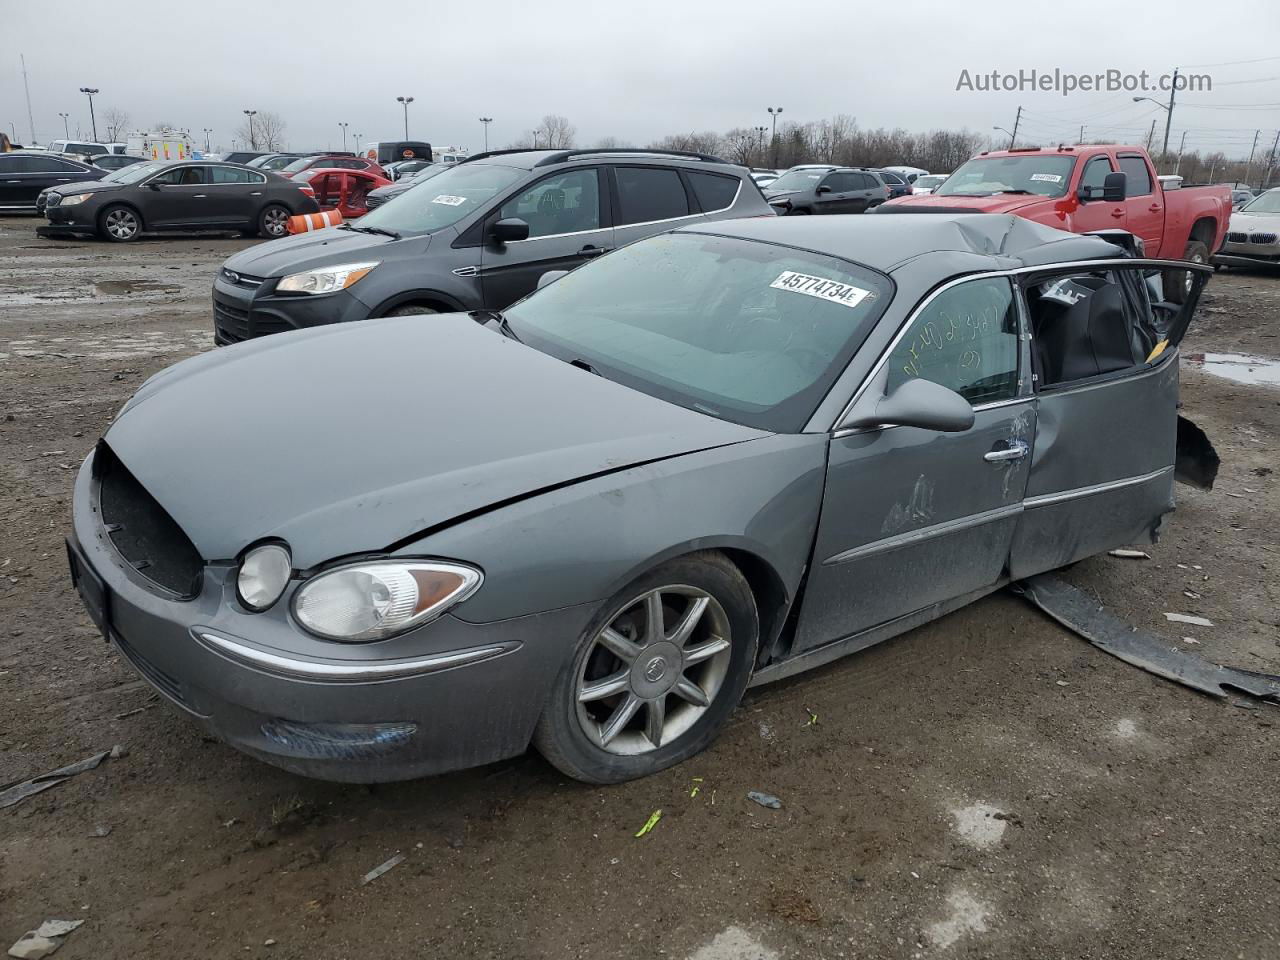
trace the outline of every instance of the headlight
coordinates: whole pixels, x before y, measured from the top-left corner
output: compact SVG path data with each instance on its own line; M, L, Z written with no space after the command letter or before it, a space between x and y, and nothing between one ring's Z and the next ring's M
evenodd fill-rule
M379 261L338 265L285 276L276 286L276 291L312 294L324 294L343 290L355 284L378 265Z
M279 544L267 544L254 548L246 553L237 575L237 590L240 601L251 610L259 612L268 608L279 598L287 585L291 572L291 556L287 548Z
M82 203L92 197L93 193L83 193L85 194L64 196L59 205L62 206L73 205Z
M370 641L384 639L427 622L468 597L480 586L481 572L469 566L441 561L389 560L354 564L320 574L303 585L293 597L293 613L305 630L324 638L339 641Z

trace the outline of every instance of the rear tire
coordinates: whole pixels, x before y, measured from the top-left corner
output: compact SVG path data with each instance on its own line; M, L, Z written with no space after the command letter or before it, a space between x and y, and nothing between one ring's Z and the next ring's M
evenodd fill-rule
M288 221L291 215L287 208L279 204L269 204L260 213L258 221L258 234L262 237L268 239L277 239L288 235Z
M395 317L402 316L435 314L440 311L422 304L407 304L388 311L385 315Z
M754 596L738 568L719 552L703 552L673 560L634 580L604 605L590 623L558 675L532 739L539 752L563 773L587 783L612 784L651 774L684 761L705 749L714 739L745 692L757 652L759 621Z
M112 242L126 243L135 241L142 232L142 221L137 211L127 205L115 204L108 207L101 212L98 222L98 232L102 238Z
M1163 276L1165 300L1177 304L1184 304L1188 299L1195 275L1195 271L1181 270L1165 270ZM1199 241L1189 241L1182 259L1203 265L1208 263L1209 255L1207 246Z

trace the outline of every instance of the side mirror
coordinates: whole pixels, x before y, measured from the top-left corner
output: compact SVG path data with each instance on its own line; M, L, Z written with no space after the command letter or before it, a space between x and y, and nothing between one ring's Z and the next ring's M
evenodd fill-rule
M971 404L954 391L928 380L916 378L907 381L887 395L869 404L859 403L848 419L840 423L836 429L867 428L885 425L910 426L943 432L963 432L973 425L975 417Z
M526 240L529 236L530 228L527 222L518 218L506 218L496 222L491 229L490 234L491 239L497 243L502 244Z
M159 191L161 184L157 182L149 182L147 185L149 189L155 191Z
M832 188L828 185L821 185L817 187L816 192L817 195L827 194L832 192Z
M1127 174L1121 171L1107 174L1104 180L1103 193L1103 201L1115 203L1123 201L1126 196L1126 188Z
M540 289L558 280L570 272L566 270L555 270L543 273L538 280L536 289Z

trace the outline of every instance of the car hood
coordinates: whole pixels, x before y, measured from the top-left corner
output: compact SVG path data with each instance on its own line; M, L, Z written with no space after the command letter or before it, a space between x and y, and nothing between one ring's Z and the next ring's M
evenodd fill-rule
M278 537L289 543L300 570L342 555L380 549L490 507L602 473L767 435L650 397L546 355L479 325L466 314L386 318L278 335L211 351L163 371L145 383L104 436L115 454L183 529L206 560L230 559L259 538Z
M959 210L980 213L1013 213L1025 207L1053 199L1037 195L1010 194L986 196L968 196L927 194L898 197L883 204L878 208L884 212L898 211L908 207L926 211L936 208L941 211L952 212Z
M104 183L97 180L87 180L57 185L47 188L42 192L55 193L64 196L104 192L122 189L127 185L111 182ZM107 171L103 170L101 175L106 175Z
M364 259L376 254L377 249L395 241L391 237L336 227L313 232L294 235L255 245L234 255L224 262L224 268L238 273L259 277L278 277L319 266L344 262L353 258Z
M1280 231L1280 213L1253 213L1241 211L1234 211L1230 217L1229 226L1230 230L1245 232L1255 232Z

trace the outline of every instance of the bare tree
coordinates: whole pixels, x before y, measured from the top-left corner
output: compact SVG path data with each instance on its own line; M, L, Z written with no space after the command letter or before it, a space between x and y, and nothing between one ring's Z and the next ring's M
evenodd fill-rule
M269 111L260 111L251 117L246 115L246 121L236 130L235 135L241 142L248 144L250 150L259 150L274 151L283 149L285 145L285 132L287 125L279 114Z
M565 149L573 147L577 131L567 118L561 115L548 114L542 118L541 122L530 134L533 140L533 147L546 149Z
M611 136L607 136L598 139L594 145L595 149L608 150L614 150L627 147L629 143L624 141L617 137Z
M103 112L103 116L106 127L106 137L109 142L120 142L127 136L130 117L128 113L118 108L110 107Z

